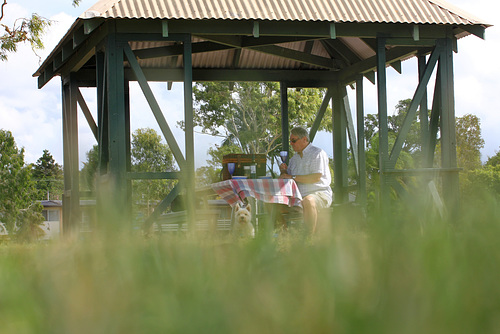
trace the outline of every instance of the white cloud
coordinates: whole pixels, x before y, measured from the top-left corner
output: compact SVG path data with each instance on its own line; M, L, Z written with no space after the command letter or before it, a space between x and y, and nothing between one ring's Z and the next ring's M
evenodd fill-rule
M36 56L28 45L21 45L17 53L9 55L9 61L0 63L0 73L2 73L2 80L0 80L0 108L1 128L12 131L18 147L24 147L26 151L25 158L27 162L35 162L42 154L44 149L48 149L58 162L62 164L62 133L60 84L56 78L42 90L37 89L37 79L31 76L40 64L40 59ZM55 21L48 31L45 40L46 49L37 52L42 60L53 48L61 36L61 31L67 31L72 18L65 14L60 14L51 18ZM29 12L18 6L9 4L7 8L10 17L24 17Z

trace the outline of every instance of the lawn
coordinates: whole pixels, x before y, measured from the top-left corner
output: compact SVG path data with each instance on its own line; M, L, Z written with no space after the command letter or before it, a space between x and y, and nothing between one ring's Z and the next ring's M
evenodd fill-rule
M489 199L479 206L471 204L461 208L453 222L435 218L424 219L417 213L397 218L378 217L359 222L352 216L335 216L329 231L314 238L306 238L293 230L268 240L244 240L222 235L167 234L149 237L119 233L112 237L74 238L43 244L10 244L0 246L0 330L2 334L42 333L339 333L499 333L500 327L500 214L496 200Z

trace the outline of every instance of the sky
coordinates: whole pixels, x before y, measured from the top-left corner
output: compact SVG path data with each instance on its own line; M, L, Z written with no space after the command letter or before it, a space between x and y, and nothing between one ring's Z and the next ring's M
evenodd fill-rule
M54 21L44 38L46 48L35 55L29 46L22 45L16 54L10 54L8 62L0 62L0 128L12 132L18 146L25 148L25 162L34 164L42 155L46 148L60 165L63 161L62 146L62 130L61 81L59 77L55 77L41 89L37 89L37 79L32 76L67 31L75 19L98 0L83 0L77 8L72 7L71 0L8 0L2 24L11 25L15 18L27 17L35 13ZM496 0L448 0L451 4L494 26L487 29L485 41L473 35L458 40L458 53L454 55L455 105L456 117L471 113L479 117L485 145L481 152L483 161L500 151L500 136L497 132L500 121L500 113L498 100L499 90L500 66L496 58L500 53L500 2ZM183 120L183 98L182 83L174 83L172 90L168 91L165 83L150 83L153 90L182 151L184 146L184 132L178 127L177 122ZM399 74L392 69L388 69L388 113L392 114L398 101L412 97L417 86L417 71L416 60L412 59L402 63L403 75ZM131 123L132 131L138 128L150 127L161 133L152 114L148 112L134 114L134 110L149 110L149 106L136 83L131 83L131 98L132 104ZM195 167L206 165L208 148L221 142L221 138L195 133ZM79 112L79 150L80 162L86 161L86 154L96 142L81 112ZM365 113L376 113L376 87L370 83L365 82ZM314 141L315 145L324 149L331 158L333 154L331 134L318 133ZM83 88L82 93L95 118L96 103L95 90ZM352 90L350 105L355 106Z

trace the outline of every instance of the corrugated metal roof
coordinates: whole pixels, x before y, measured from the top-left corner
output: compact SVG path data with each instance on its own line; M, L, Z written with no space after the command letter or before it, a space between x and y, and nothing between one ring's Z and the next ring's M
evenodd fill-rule
M425 25L420 31L430 41L450 26L457 39L472 33L480 37L489 24L441 0L100 0L80 16L33 76L40 76L39 85L43 85L55 75L60 75L68 53L73 58L79 58L80 54L68 52L77 49L85 42L84 23L90 18L126 19L140 27L140 19L181 21L185 20L198 22L177 27L177 32L183 33L192 26L197 33L192 33L192 43L198 46L192 57L193 69L215 69L272 70L341 70L375 56L376 31L370 32L371 26L357 23L372 23L376 26L380 25L403 38L415 38L407 31L400 31L400 24ZM137 41L130 40L129 44L134 51L142 68L153 69L171 69L182 68L184 59L173 41L141 41L140 37ZM274 27L258 37L251 37L251 32L243 29L246 39L255 38L255 44L244 45L240 48L238 43L232 44L233 31L229 27L228 20L240 29L249 20L276 21L280 24L268 24ZM273 30L282 23L307 27L307 33L295 41L290 40L291 34L280 35L284 30ZM404 54L395 53L397 60L404 60L419 52L430 52L429 44L417 44L410 50L404 50ZM335 22L342 26L344 35L340 34L334 38L326 32L324 22ZM225 28L207 34L202 33L205 22ZM357 26L364 27L364 35L356 35ZM429 26L441 26L436 36ZM74 39L83 33L84 40ZM387 48L398 47L394 45L387 44ZM220 34L228 39L219 40ZM323 29L316 34L316 27ZM266 35L267 40L258 38ZM92 60L87 66L93 67ZM301 32L294 31L298 37ZM274 42L268 37L275 37ZM93 20L98 23L103 20ZM95 27L90 23L89 28Z
M191 19L195 20L212 19L237 20L278 20L311 21L353 22L432 24L458 24L462 25L485 24L478 19L441 0L295 0L177 0L100 0L85 12L80 18L102 17L107 18L149 18L172 19Z

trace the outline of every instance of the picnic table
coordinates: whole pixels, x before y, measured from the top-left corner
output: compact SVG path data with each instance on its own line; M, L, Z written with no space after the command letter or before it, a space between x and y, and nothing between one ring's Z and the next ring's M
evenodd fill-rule
M235 178L223 181L211 185L212 189L233 208L239 202L243 202L246 198L251 197L256 199L265 203L282 204L290 206L301 206L302 197L295 181L291 179L282 179L262 178L256 179Z
M257 179L235 178L223 181L211 185L212 189L234 209L237 203L243 203L245 200L251 204L252 218L252 224L259 230L264 231L268 235L277 217L278 211L275 205L268 205L269 212L262 214L258 211L265 211L259 203L280 204L291 206L301 206L302 197L295 181L291 179L283 179L261 178ZM259 218L265 218L264 220L256 219Z

